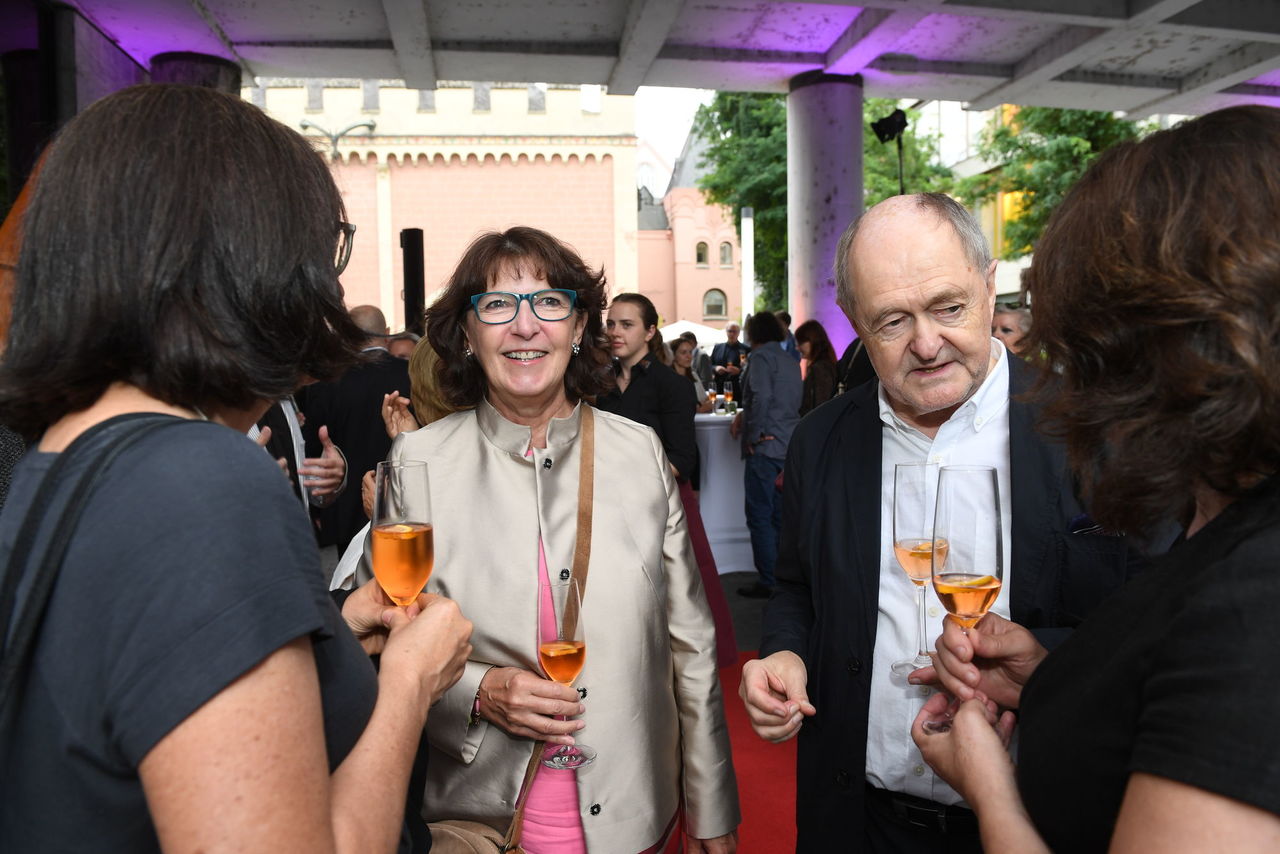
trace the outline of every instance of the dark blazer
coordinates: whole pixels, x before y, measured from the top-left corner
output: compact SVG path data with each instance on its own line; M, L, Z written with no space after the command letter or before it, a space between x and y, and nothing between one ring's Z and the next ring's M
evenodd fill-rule
M370 361L350 369L336 381L319 383L306 387L298 397L298 404L306 419L302 429L308 456L318 457L322 449L318 436L319 428L327 424L331 440L343 451L348 463L348 487L327 507L316 512L320 545L336 544L341 551L368 520L362 508L360 482L364 474L386 458L391 446L381 415L382 397L393 390L409 397L410 385L407 361L390 356L385 350L367 351Z
M724 342L714 345L710 360L713 372L713 380L718 388L722 388L726 382L730 383L736 398L741 396L741 375L722 377L714 373L714 367L732 365L745 368L745 361L740 358L752 349L740 340L735 343Z
M844 850L849 840L863 838L865 762L872 655L876 637L879 582L882 441L875 380L856 388L811 412L794 432L787 459L776 589L766 609L760 657L785 649L800 654L808 669L808 696L818 712L803 723L798 738L797 797L798 852ZM1034 409L1017 398L1034 382L1034 368L1011 357L1009 410L1012 522L1010 602L1012 620L1032 629L1050 648L1063 639L1092 608L1143 565L1121 537L1074 532L1090 526L1073 491L1062 448L1043 439L1033 430Z

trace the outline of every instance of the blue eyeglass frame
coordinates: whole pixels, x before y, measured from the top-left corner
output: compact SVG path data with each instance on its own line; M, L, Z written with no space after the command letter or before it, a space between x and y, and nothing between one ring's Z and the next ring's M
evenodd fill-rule
M527 294L519 294L511 292L494 291L471 295L470 300L471 306L478 320L488 325L502 325L514 321L518 315L521 301L527 301L535 317L546 322L558 322L568 319L576 308L577 294L574 290L555 288L546 288ZM481 315L478 307L478 303L482 297L491 294L501 294L515 298L515 309L511 318L501 321L495 321L485 320ZM557 318L544 318L539 314L533 301L534 297L548 292L552 292L567 295L570 302L570 311L565 317Z

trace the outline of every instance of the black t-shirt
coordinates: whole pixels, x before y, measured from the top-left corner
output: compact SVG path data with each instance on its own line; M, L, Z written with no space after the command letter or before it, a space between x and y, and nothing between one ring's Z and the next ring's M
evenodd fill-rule
M694 417L697 406L696 391L692 383L649 355L631 368L631 379L624 393L616 389L598 398L597 407L653 428L662 443L668 459L685 480L693 470L697 456Z
M0 775L0 848L15 852L158 852L159 848L136 768L156 743L216 693L288 642L310 635L321 687L329 767L335 769L356 742L371 714L377 691L375 670L329 598L305 511L272 459L243 435L216 424L188 422L158 430L124 452L100 478L77 528L38 636L13 739ZM19 463L0 523L0 569L6 564L35 489L56 456L32 451ZM97 455L84 454L61 481L72 482ZM55 521L68 495L64 487L42 518Z
M1280 597L1280 574L1275 566L1280 542L1280 477L1272 479L1232 505L1191 538L1179 544L1104 603L1038 669L1023 691L1018 780L1029 815L1052 850L1066 852L1107 851L1130 774L1141 772L1184 783L1280 814L1280 733L1270 720L1280 682L1280 622L1274 612Z

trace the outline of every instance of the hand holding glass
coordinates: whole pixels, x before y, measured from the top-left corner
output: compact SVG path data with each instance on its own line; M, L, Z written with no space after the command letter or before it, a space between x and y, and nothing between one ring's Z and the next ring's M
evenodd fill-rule
M902 676L932 664L926 649L925 602L925 585L931 577L933 556L936 552L941 562L946 560L947 540L935 540L934 535L934 497L938 480L938 465L925 462L900 463L895 466L893 501L893 541L896 560L915 586L915 599L917 611L917 653L914 658L894 662L891 666L892 673Z
M570 578L562 581L540 582L538 605L538 641L539 661L548 678L562 685L571 686L581 673L585 663L585 642L579 583L577 579ZM579 743L572 745L554 745L547 748L542 759L543 765L552 768L578 768L591 763L596 757L596 751Z
M954 621L967 629L977 624L997 600L1002 584L1003 550L998 480L994 468L978 466L946 466L940 470L933 540L947 542L947 550L935 550L932 562L933 585L939 599Z
M371 528L373 573L383 590L393 602L402 607L414 602L430 577L434 562L434 544L426 463L418 461L384 461L377 464Z

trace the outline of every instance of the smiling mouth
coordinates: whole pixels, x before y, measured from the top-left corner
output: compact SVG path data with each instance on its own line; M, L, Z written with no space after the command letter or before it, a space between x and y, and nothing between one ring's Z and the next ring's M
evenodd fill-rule
M546 351L534 350L524 350L520 351L511 351L503 354L504 357L510 360L526 362L535 360L547 355Z

